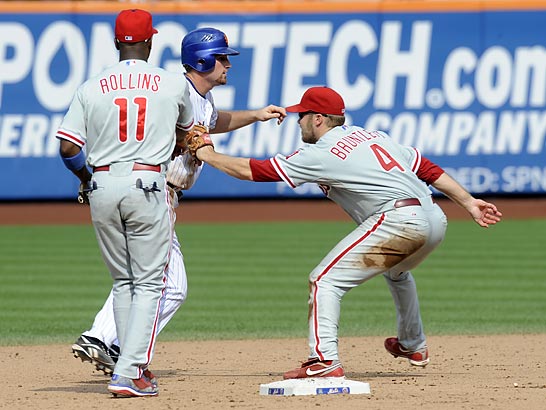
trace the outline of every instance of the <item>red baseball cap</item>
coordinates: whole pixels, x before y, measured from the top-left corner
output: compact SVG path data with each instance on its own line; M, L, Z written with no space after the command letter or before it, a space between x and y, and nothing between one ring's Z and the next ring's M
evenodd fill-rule
M299 104L286 107L286 111L291 112L308 112L310 111L323 114L338 115L344 115L345 111L345 107L343 99L337 92L330 88L323 86L325 87L311 87L304 93Z
M128 9L120 12L116 18L115 29L115 37L119 42L130 43L142 42L152 37L152 35L159 32L152 26L152 15L147 11L139 9Z

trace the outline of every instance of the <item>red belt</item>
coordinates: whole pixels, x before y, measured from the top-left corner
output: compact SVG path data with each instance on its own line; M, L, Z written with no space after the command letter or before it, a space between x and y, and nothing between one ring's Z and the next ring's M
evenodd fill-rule
M148 171L161 172L161 166L159 165L150 165L138 163L134 163L133 168L134 171ZM93 168L93 172L105 171L109 171L110 167L109 165L104 165L106 166L101 166Z
M421 206L419 199L415 198L409 198L405 199L401 199L397 200L394 204L394 207L397 208L409 206Z

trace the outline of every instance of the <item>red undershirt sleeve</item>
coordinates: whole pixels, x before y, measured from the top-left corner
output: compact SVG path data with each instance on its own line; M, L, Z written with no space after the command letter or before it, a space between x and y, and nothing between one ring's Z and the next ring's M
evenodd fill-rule
M418 178L430 185L436 181L445 171L441 167L424 157L421 157L421 161L418 169L416 173Z
M282 180L273 167L271 163L270 159L262 160L252 159L250 161L250 165L252 176L252 180L256 182L273 182L282 181Z
M250 165L252 176L252 180L256 182L273 182L282 181L282 180L273 167L269 159L264 160L250 159ZM444 172L442 168L426 158L422 157L420 165L416 175L422 180L428 184L431 184L437 180Z

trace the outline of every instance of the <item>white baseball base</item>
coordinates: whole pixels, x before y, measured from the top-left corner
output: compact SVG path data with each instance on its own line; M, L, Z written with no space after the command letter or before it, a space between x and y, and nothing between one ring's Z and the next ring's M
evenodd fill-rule
M260 385L260 395L279 396L293 396L310 395L333 394L370 394L370 387L368 383L349 380L344 377L332 377L328 378L319 378L289 379Z

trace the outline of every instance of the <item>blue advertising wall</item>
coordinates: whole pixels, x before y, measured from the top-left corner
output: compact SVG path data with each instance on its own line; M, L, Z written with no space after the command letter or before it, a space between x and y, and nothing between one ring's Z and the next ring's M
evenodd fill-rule
M401 143L418 147L425 156L440 165L474 194L546 194L546 7L530 7L525 3L513 10L452 7L448 1L436 11L425 2L416 2L419 12L393 7L383 10L339 6L339 11L333 12L331 4L314 3L313 12L302 12L299 7L263 12L213 13L205 8L184 11L152 10L158 34L154 38L151 62L181 74L180 41L187 32L200 26L214 26L227 33L231 45L242 53L233 57L227 85L212 90L219 110L258 109L271 103L284 106L296 103L309 86L328 85L341 93L346 102L348 123L385 131ZM61 164L55 132L78 86L90 76L116 62L118 56L113 44L113 24L118 10L37 10L0 7L0 200L74 198L79 181ZM216 150L235 156L266 158L278 152L289 154L301 145L297 116L291 115L279 126L274 122L258 123L228 134L214 135ZM223 197L286 197L323 195L313 184L293 190L282 183L255 183L236 180L206 166L199 180L186 196L196 198ZM244 10L240 3L231 10Z

